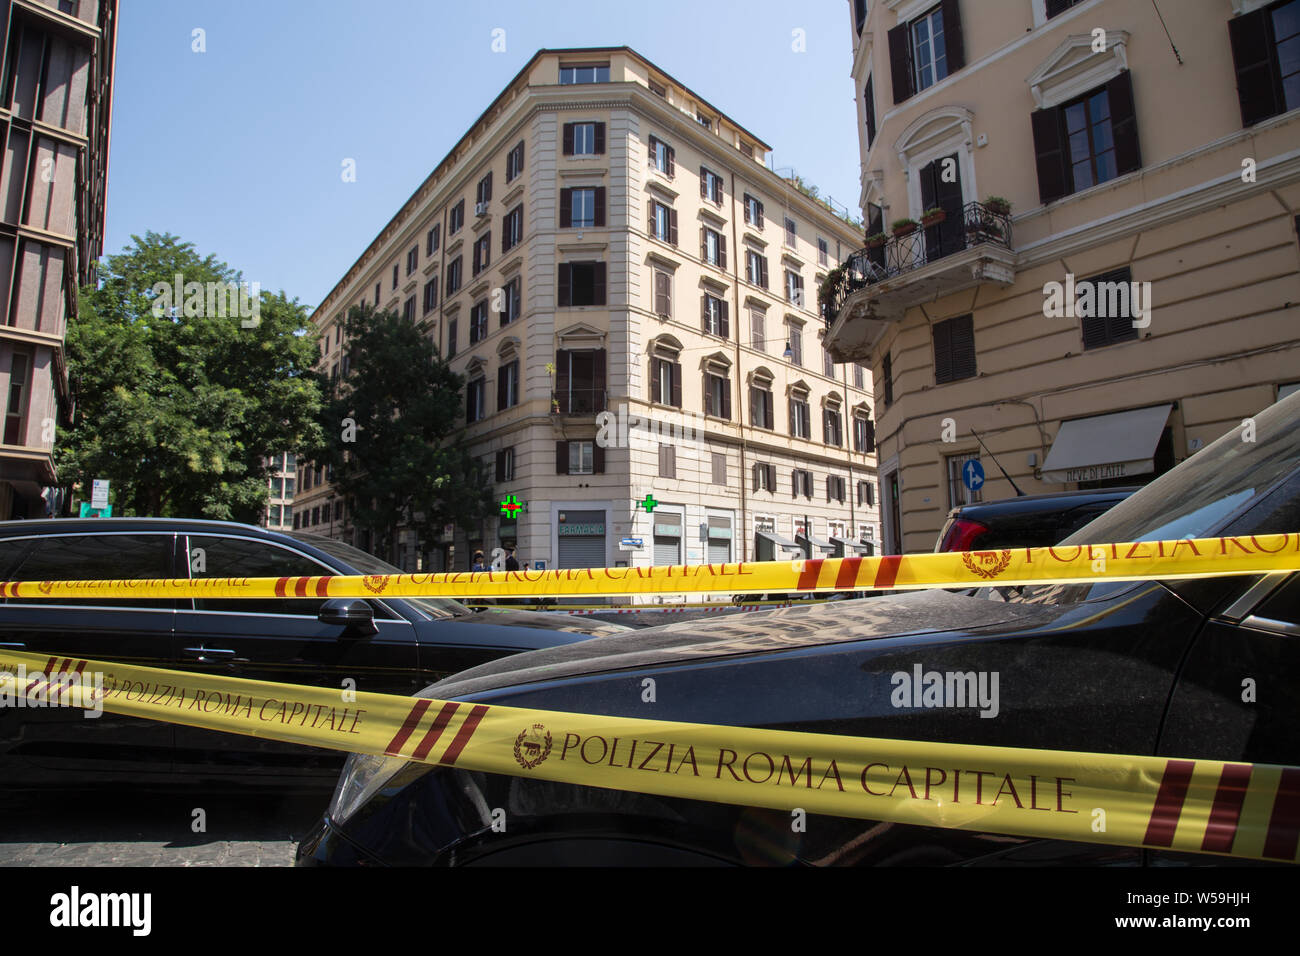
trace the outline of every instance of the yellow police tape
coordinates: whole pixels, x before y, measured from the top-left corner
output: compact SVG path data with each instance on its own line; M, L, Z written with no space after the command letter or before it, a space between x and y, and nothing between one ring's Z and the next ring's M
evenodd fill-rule
M104 708L109 712L301 744L564 783L756 807L1023 836L1295 862L1300 831L1300 767L877 739L565 713L300 686L187 673L76 658L62 659L0 651L0 672L22 675L5 683L30 698Z
M729 564L614 568L266 578L204 577L170 580L109 580L0 582L0 597L43 598L271 598L547 596L582 597L655 593L754 593L917 589L1005 584L1057 584L1119 580L1166 579L1300 570L1300 533L1074 546Z

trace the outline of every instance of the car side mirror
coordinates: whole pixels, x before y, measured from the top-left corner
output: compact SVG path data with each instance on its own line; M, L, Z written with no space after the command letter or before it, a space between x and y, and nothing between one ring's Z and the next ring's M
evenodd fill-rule
M373 636L379 632L374 620L373 609L366 600L359 598L340 598L328 600L322 605L318 613L318 620L324 624L342 627L347 631L351 631L364 636Z

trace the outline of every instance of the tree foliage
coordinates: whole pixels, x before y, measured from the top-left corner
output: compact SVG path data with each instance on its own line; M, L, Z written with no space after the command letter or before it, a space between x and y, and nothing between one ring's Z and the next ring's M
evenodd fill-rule
M323 399L312 368L319 354L318 340L304 306L281 293L260 292L258 321L242 320L238 313L219 316L204 307L186 309L177 289L176 311L155 309L160 283L174 284L177 274L187 283L241 283L243 276L211 255L203 257L176 236L150 232L101 264L99 286L81 289L78 320L67 329L67 357L76 410L73 428L57 445L61 478L81 483L84 495L92 478L109 478L116 513L256 521L267 501L266 456L319 444L317 417Z
M319 422L324 440L315 459L334 468L334 484L347 499L352 523L377 535L374 553L395 557L397 529L413 528L425 543L433 540L447 523L469 524L481 520L492 507L491 484L479 461L470 455L463 437L463 377L453 372L432 343L412 325L393 313L364 306L350 309L343 332L350 346L350 373L329 386L330 393Z

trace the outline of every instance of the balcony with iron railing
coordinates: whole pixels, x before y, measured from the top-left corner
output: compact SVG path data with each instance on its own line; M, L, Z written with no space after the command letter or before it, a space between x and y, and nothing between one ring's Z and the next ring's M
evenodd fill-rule
M1006 287L1014 281L1016 257L1012 244L1012 223L1008 211L972 201L963 207L960 216L947 216L940 222L902 233L852 253L826 277L819 292L820 311L828 326L826 345L836 362L865 359L889 322L901 321L907 308L990 281Z
M575 387L564 390L552 391L552 414L569 416L582 415L593 415L607 410L607 390L589 387Z

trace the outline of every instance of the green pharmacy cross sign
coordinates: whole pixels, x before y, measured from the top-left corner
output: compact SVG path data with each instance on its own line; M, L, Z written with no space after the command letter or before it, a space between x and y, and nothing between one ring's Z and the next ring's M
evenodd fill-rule
M652 513L654 509L659 503L652 495L647 495L645 501L638 503L645 509L646 513Z
M500 512L502 516L511 519L517 518L519 511L524 507L513 493L500 502Z

